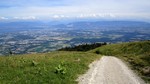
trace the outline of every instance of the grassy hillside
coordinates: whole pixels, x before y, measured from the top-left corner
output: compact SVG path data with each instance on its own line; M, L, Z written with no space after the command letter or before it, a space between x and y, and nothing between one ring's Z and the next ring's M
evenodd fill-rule
M129 64L132 68L133 69L145 80L150 83L150 41L143 41L139 42L134 42L128 43L112 44L100 47L96 49L89 51L90 52L96 53L99 54L114 56L116 56L124 60L129 63Z
M53 84L76 84L77 82L75 81L79 75L79 74L83 74L88 68L88 65L95 60L100 58L100 56L96 55L97 54L78 52L73 52L57 51L55 52L39 54L34 54L18 55L14 56L0 57L0 84L46 84L44 83Z
M133 69L144 79L148 82L150 83L150 41L143 41L141 42L137 42L125 43L115 44L105 45L103 46L87 52L81 52L61 51L57 51L49 53L29 54L22 55L2 56L0 58L0 84L37 84L37 83L41 84L45 83L52 84L77 84L76 80L80 74L83 74L88 69L88 65L95 60L100 58L99 54L106 55L111 55L116 56L122 59L128 63L131 67Z

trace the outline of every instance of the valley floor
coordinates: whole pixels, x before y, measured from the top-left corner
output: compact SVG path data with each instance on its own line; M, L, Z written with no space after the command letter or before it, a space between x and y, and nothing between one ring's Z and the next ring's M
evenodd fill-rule
M79 84L145 84L143 80L136 75L132 70L128 68L126 64L124 63L119 59L115 57L109 56L103 56L101 59L94 62L90 65L90 68L87 73L79 77L78 82L79 80Z

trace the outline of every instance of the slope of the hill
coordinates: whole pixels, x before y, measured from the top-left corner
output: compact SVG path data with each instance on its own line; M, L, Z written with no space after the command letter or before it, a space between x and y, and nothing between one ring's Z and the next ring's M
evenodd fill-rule
M101 56L96 54L102 54L112 56L116 56L127 61L132 68L138 72L140 76L148 82L150 82L150 41L144 41L140 42L136 42L117 44L112 44L100 47L96 49L86 52L81 52L61 51L57 51L49 53L29 54L22 55L2 56L0 58L0 84L27 84L47 83L54 84L76 84L77 82L78 81L74 81L79 77L79 75L84 73L88 69L88 65L95 60L100 58Z
M122 59L128 63L132 68L134 70L145 80L150 83L150 41L143 41L139 42L134 42L128 43L112 44L100 47L96 49L90 51L88 52L93 52L99 54L107 55L116 56Z
M19 55L10 56L0 57L0 84L42 84L46 83L51 84L75 84L78 82L74 81L78 78L79 74L83 74L88 68L88 65L95 60L101 58L98 55L90 53L76 52L56 51L57 52L46 53Z

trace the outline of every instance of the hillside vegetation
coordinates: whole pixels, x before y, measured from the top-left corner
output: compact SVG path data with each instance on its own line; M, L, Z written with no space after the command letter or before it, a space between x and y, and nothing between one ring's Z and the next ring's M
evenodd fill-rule
M114 56L118 57L124 60L134 70L146 81L150 84L150 41L142 41L140 42L132 42L126 43L114 44L104 45L96 49L85 52L69 51L56 51L48 53L28 54L21 55L1 56L0 59L0 84L47 84L45 83L52 84L77 84L76 78L77 80L78 76L84 73L88 70L88 65L95 60L100 59L101 55L105 55ZM85 46L81 46L81 50L83 51L84 47L88 49L92 49L94 48L89 46L91 45L83 45ZM80 49L79 45L78 47L73 47L73 50L76 50ZM72 50L70 47L69 50Z
M135 42L127 43L113 44L100 47L90 51L88 52L92 52L94 53L106 55L111 56L116 56L122 59L128 63L131 68L137 72L143 79L150 83L150 41L142 41L140 42Z
M88 65L95 60L100 58L101 57L95 54L89 53L77 52L55 51L55 52L39 54L34 54L16 55L10 56L0 57L0 84L47 84L45 83L52 84L75 84L78 82L74 81L78 78L79 74L83 74L88 68Z

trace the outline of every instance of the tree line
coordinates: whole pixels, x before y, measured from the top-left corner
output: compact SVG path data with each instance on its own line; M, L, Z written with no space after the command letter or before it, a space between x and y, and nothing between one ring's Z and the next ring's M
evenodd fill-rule
M88 43L84 44L83 44L71 47L67 47L59 49L59 51L88 51L94 49L98 47L100 47L104 45L107 45L107 43L105 42L101 43L97 43L87 44Z

